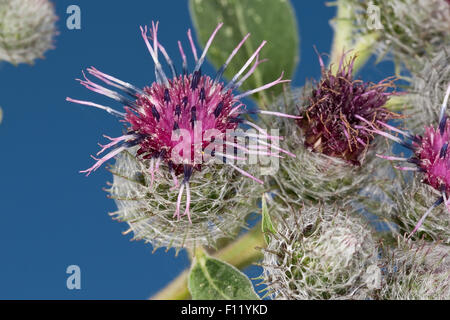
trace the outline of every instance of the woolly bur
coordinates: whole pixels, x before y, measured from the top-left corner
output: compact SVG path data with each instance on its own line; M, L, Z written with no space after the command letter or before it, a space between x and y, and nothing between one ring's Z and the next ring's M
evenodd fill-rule
M246 224L245 219L249 213L257 209L258 196L262 191L262 186L249 179L243 178L239 172L230 169L226 166L206 166L191 177L190 184L191 204L190 208L191 220L174 217L176 209L179 191L173 187L172 178L166 164L162 162L159 172L152 185L152 177L149 171L149 160L139 160L132 150L123 152L117 156L116 162L111 169L114 177L113 182L107 190L115 201L119 210L110 214L116 220L127 223L130 227L124 234L133 233L133 240L141 240L151 243L154 248L163 247L171 248L192 247L203 245L214 245L218 239L233 237Z
M234 93L264 60L259 60L259 55L266 42L262 42L229 83L223 83L221 78L224 71L250 35L246 35L229 56L216 75L212 77L202 74L201 67L215 36L223 25L219 23L206 44L202 53L198 55L189 29L187 34L195 64L189 72L187 59L182 43L177 42L183 63L181 73L177 71L169 55L158 39L158 23L153 23L149 34L147 27L141 27L141 35L155 65L156 81L149 86L141 89L91 67L87 69L88 74L114 89L119 89L121 93L95 83L83 73L84 79L79 80L82 85L93 91L113 99L124 105L124 112L88 101L67 99L72 102L101 109L119 118L126 127L126 133L118 137L105 136L109 141L97 155L114 148L101 158L92 157L97 161L91 168L81 171L88 175L112 158L119 156L116 166L121 172L115 180L111 190L114 197L127 201L132 197L140 200L135 203L129 202L130 208L118 199L119 217L132 223L141 221L131 227L137 238L150 241L157 246L182 246L195 243L213 245L214 240L240 226L248 210L225 214L237 209L242 198L252 192L254 184L262 184L261 180L255 176L252 170L240 168L242 163L248 164L251 156L263 156L277 159L281 157L280 152L289 153L276 146L282 138L244 119L248 111L240 99L289 80L282 80L283 74L272 82L239 94ZM240 124L247 124L256 130L252 133L243 133L238 130ZM142 184L129 185L137 171L146 188L142 189ZM259 113L281 117L299 118L294 116L266 111ZM168 65L170 76L165 73L160 61L160 53ZM132 165L132 159L141 163ZM133 168L123 172L122 168Z
M39 58L43 58L44 53L53 47L53 38L57 33L55 25L57 18L53 4L47 0L0 0L0 61L6 61L14 64L25 63L30 63Z
M437 198L441 196L439 192L423 182L419 176L415 176L410 172L397 172L397 176L390 171L388 175L380 175L380 180L367 190L367 198L364 198L367 210L376 215L383 221L389 221L392 233L392 235L401 235L411 233L425 213L435 204ZM420 227L410 238L416 240L423 239L429 241L440 241L446 244L450 244L450 216L445 206L441 205L433 208L432 212L423 221Z
M262 282L267 285L267 294L276 299L286 299L290 300L305 299L370 299L381 284L381 272L377 265L377 246L373 238L370 228L357 218L340 209L328 207L310 207L306 206L298 211L291 211L287 214L278 212L278 206L269 209L274 220L274 232L268 234L270 239L267 248L263 249L264 257L262 264L263 271Z
M382 265L383 277L379 298L389 300L446 300L450 299L450 270L449 247L438 242L433 243L421 241L409 241L404 238L399 238L397 247L385 250L385 257Z
M300 205L304 200L332 202L354 196L367 182L373 169L374 151L376 147L375 134L366 129L372 127L367 124L367 119L374 121L385 121L399 117L383 107L393 93L390 89L394 85L389 78L376 84L354 79L352 73L355 57L349 59L343 54L339 67L336 72L326 68L321 58L319 60L322 72L322 76L318 83L308 85L302 90L291 95L287 94L284 101L274 104L274 110L291 113L296 112L301 119L294 121L287 119L281 120L281 132L286 138L280 145L285 149L290 150L297 156L281 162L279 172L273 179L279 190L277 194L289 201Z

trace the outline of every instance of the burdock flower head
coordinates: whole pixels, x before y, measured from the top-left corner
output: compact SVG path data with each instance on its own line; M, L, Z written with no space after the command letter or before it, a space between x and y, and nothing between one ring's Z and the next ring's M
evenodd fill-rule
M383 131L373 128L373 131L410 149L413 153L411 157L407 158L400 157L379 155L382 158L394 161L401 161L412 164L414 166L398 166L397 169L408 171L414 171L421 172L423 176L422 182L431 187L441 195L424 214L410 234L411 237L422 225L424 221L434 208L444 202L448 210L450 207L450 201L448 200L450 192L450 152L449 148L450 138L450 120L445 113L450 94L450 86L449 84L441 109L439 119L439 125L436 127L426 125L424 135L414 135L383 123L383 126L403 135L404 140Z
M347 63L344 62L345 56L344 54L338 69L335 75L330 69L326 69L320 55L319 60L322 71L321 81L316 85L308 99L308 104L300 110L301 119L296 120L303 132L305 147L309 148L314 152L319 152L329 156L342 159L354 165L361 164L370 144L374 138L373 134L364 129L367 127L366 118L375 123L384 122L395 117L393 113L383 108L392 93L387 91L393 82L387 79L375 84L353 79L353 66L356 55Z
M396 223L401 233L410 232L415 226L422 216L433 204L440 195L439 191L420 181L421 174L414 176L414 172L398 171L393 168L392 163L386 162L377 166L377 183L371 183L366 186L368 197L374 199L373 203L369 205L371 212ZM405 120L400 124L411 132L422 132L427 124L439 123L440 107L450 81L450 52L441 51L424 64L423 68L414 74L410 81L411 87L401 100L405 104L404 111ZM423 236L428 240L442 240L450 244L450 217L444 205L434 209L433 214L428 216L422 225L419 232L414 236L417 240Z
M143 240L150 243L155 249L159 247L173 248L192 247L203 244L214 246L217 239L233 237L246 223L247 214L258 210L257 202L263 191L263 186L250 179L243 179L238 171L229 169L227 165L217 166L209 165L203 166L201 171L196 171L189 180L190 196L190 212L192 223L187 219L179 219L173 216L178 197L179 190L174 187L172 177L167 165L162 163L156 179L149 169L151 160L143 160L136 156L137 146L117 155L115 164L110 169L113 175L113 182L107 190L115 201L117 205L117 211L110 213L114 220L126 222L130 228L124 234L133 233L133 240ZM254 166L249 166L245 169L254 174L259 173Z
M200 197L191 194L190 181L195 174L208 169L201 184L196 180L196 194L209 184L208 179L217 179L225 185L229 182L217 178L211 171L218 160L243 175L249 177L259 183L263 182L232 163L246 160L246 156L251 154L278 157L279 147L272 148L268 141L277 141L281 137L269 134L257 125L245 120L242 116L247 113L246 106L241 102L242 98L288 80L282 80L282 76L274 81L255 89L239 94L233 93L255 70L260 63L259 54L266 42L264 40L240 70L227 85L220 78L230 62L250 35L246 35L233 51L215 77L211 77L202 74L201 68L212 42L222 23L214 30L202 53L199 57L189 30L188 37L195 63L192 71L188 72L187 58L181 43L177 42L183 62L182 72L178 73L165 49L158 40L157 34L158 24L152 23L150 36L146 27L141 29L143 39L155 64L156 81L151 86L140 89L91 67L87 69L88 73L110 86L120 89L125 95L116 92L94 83L85 76L80 82L88 89L109 97L125 105L125 112L117 111L109 107L86 101L67 99L69 101L102 109L120 118L128 127L124 135L113 138L105 136L111 141L102 147L99 154L110 148L115 148L100 159L90 168L84 171L88 175L110 159L126 151L146 165L138 167L150 174L148 183L151 200L159 199L142 216L131 221L142 221L146 218L159 219L164 222L181 220L182 215L187 216L193 227L199 223L204 225L203 231L206 239L210 221L203 215L191 215L191 201L193 211L207 212L212 203L208 197ZM160 193L156 192L162 181L167 182L167 177L171 177L173 187L179 191L175 199L164 189L159 189ZM247 124L258 130L253 134L243 135L236 130L241 122ZM232 197L227 188L221 191L216 189L217 198L232 202L240 197ZM227 219L230 225L220 224L223 230L232 231L235 221L241 221L230 214L229 218L224 214L219 219ZM159 59L159 52L166 59L172 77L166 76ZM236 141L244 136L255 142L251 147ZM144 238L160 237L161 230L156 230L149 236ZM180 209L184 193L186 195L185 209ZM260 111L260 113L286 116L279 113ZM126 177L131 178L136 174L127 171ZM222 209L234 207L224 202ZM200 198L206 200L201 203L192 201ZM250 213L246 211L238 214L245 215ZM158 181L157 175L165 178ZM149 174L141 172L141 177ZM211 189L202 191L212 193ZM148 225L158 225L154 222Z
M57 19L53 4L47 0L0 0L0 59L14 64L25 63L31 63L38 58L42 58L44 53L53 47L53 39L56 33L57 33L55 23Z
M282 135L288 136L282 143L282 147L295 153L296 157L287 159L280 163L280 169L275 179L283 196L300 205L305 200L332 202L354 196L371 174L375 146L374 134L364 129L368 127L367 119L375 123L398 117L384 107L391 94L392 81L388 79L375 84L354 79L352 74L355 57L347 60L345 54L336 73L326 68L320 56L319 61L322 71L322 77L319 82L305 86L301 91L286 95L285 102L281 101L273 106L281 111L291 113L296 109L301 118L294 122L289 119L281 119Z
M364 299L371 298L375 290L379 289L381 278L381 271L377 266L377 245L372 236L371 230L360 220L340 210L327 207L303 207L300 212L291 211L288 215L273 215L282 219L274 220L276 232L270 235L270 241L264 252L262 281L267 285L267 292L275 299L301 300L308 299Z

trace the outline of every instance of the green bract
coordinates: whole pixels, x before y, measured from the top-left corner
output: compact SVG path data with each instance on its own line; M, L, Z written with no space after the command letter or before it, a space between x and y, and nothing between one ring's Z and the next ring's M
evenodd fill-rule
M124 152L116 157L116 162L112 169L114 176L113 184L109 190L111 197L115 199L119 210L112 214L116 220L127 222L130 228L127 232L133 232L133 239L149 242L156 248L160 246L170 248L193 247L201 245L214 246L217 240L221 238L235 236L242 226L246 224L245 217L257 208L256 202L262 192L261 185L248 178L244 177L238 172L225 165L205 165L200 172L195 172L190 180L191 196L191 204L190 209L192 224L185 215L179 221L174 215L176 208L178 193L177 188L173 188L173 180L167 170L159 170L156 178L152 187L150 187L151 176L148 165L145 161L140 160L130 153Z
M197 252L191 268L188 283L189 290L194 300L259 300L259 296L254 291L252 283L244 274L234 267L224 262L206 255L202 252Z

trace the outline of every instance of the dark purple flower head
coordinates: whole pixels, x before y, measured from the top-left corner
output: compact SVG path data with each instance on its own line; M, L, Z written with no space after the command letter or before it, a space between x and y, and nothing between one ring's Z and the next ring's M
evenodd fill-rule
M141 29L142 36L155 64L156 81L151 86L141 89L92 68L87 69L88 73L112 87L120 89L124 94L108 89L93 82L86 77L80 81L86 88L116 100L125 106L125 113L92 102L68 99L69 101L102 109L121 118L127 127L127 133L114 139L106 136L111 142L103 146L97 155L112 147L116 147L96 162L92 167L82 172L89 174L99 168L102 164L128 148L138 146L137 154L142 158L150 161L150 171L153 178L161 163L165 163L174 180L175 186L178 186L178 175L183 174L175 216L180 217L179 207L184 189L186 189L186 209L185 214L189 215L190 192L188 182L195 169L199 170L211 156L218 156L235 169L258 182L263 182L225 160L242 160L233 154L221 154L225 144L241 151L246 155L252 153L273 156L269 147L263 147L254 152L234 142L234 138L227 140L227 131L236 129L240 123L246 123L258 129L264 138L275 139L280 137L268 136L262 129L240 117L247 112L241 99L247 96L288 80L282 80L283 73L277 80L260 87L237 95L233 93L255 70L263 60L259 60L259 53L267 41L263 41L241 69L228 84L222 82L221 77L227 66L250 35L246 35L231 54L214 78L202 74L201 68L209 48L216 34L223 24L218 24L199 58L189 29L188 38L195 61L195 66L192 72L188 72L187 59L180 41L178 45L183 62L181 74L177 72L170 57L157 38L158 23L152 23L151 35L147 35L147 27ZM168 77L163 70L158 56L159 52L163 55L173 76ZM259 111L259 113L298 118L274 112ZM221 144L222 148L214 147L207 149L212 144L216 145ZM278 151L286 152L278 148Z
M429 185L439 192L441 195L427 212L423 216L419 221L410 236L414 234L422 224L430 212L437 206L444 202L448 210L450 210L450 201L448 200L450 193L450 152L449 148L450 138L450 122L445 113L450 94L450 86L449 84L441 110L439 123L438 127L426 126L424 136L414 135L383 123L381 124L385 127L404 136L404 140L390 134L374 128L373 131L398 143L412 150L413 154L410 158L406 158L381 155L377 155L381 158L396 161L402 161L410 163L414 165L413 167L409 166L396 167L397 169L407 171L417 171L423 173L424 177L421 182Z
M301 119L296 121L303 131L305 146L316 152L320 152L326 155L343 159L354 165L360 165L363 157L374 137L370 131L364 130L369 127L365 120L375 124L379 121L383 122L398 116L383 108L392 93L386 91L393 85L389 78L375 84L352 79L353 66L356 56L351 57L348 62L344 62L347 57L344 53L336 74L331 69L326 69L322 59L319 54L319 60L322 72L322 76L320 82L316 84L308 101L308 105L301 109Z

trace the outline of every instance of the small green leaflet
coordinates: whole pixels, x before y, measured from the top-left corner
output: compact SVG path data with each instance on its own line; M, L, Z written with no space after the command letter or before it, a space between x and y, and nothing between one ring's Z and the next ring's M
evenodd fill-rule
M206 255L203 251L197 251L190 272L188 280L188 287L193 300L260 300L259 296L255 292L252 284L248 277L236 268L224 262Z
M262 222L261 226L264 237L267 244L269 243L270 239L268 233L273 233L275 235L276 231L273 226L267 205L266 200L266 196L267 195L263 194L262 199Z

